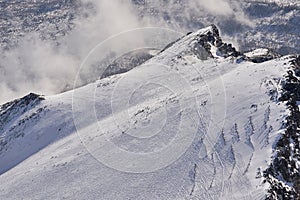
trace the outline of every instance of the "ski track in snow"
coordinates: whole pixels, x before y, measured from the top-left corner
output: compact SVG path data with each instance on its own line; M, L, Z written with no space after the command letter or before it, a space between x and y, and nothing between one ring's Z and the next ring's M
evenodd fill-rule
M0 191L0 199L153 199L252 199L261 198L266 191L261 183L262 179L255 178L258 168L266 169L273 144L281 127L281 123L284 118L284 105L280 105L271 99L268 91L277 85L263 84L275 77L280 79L287 68L282 64L288 61L286 57L257 64L245 61L238 63L234 60L221 58L202 61L187 51L187 47L196 35L210 30L202 29L183 38L166 50L140 66L126 73L106 78L78 89L61 94L47 97L39 104L30 108L28 112L11 121L16 124L32 112L46 105L47 109L38 114L41 118L26 121L23 128L24 136L10 141L0 153L1 186ZM196 98L197 118L189 116L193 126L197 126L195 138L186 151L174 162L160 169L145 173L129 173L116 170L97 160L96 152L105 147L106 140L112 141L124 151L129 150L146 153L170 145L174 130L178 130L184 114L189 112ZM165 122L158 132L163 130L165 135L144 136L148 139L129 137L130 131L155 129L160 122ZM149 90L140 92L135 84L142 72L147 74L149 79L145 83ZM122 107L127 95L134 98L127 107ZM123 87L117 95L124 98L111 99L117 87ZM126 77L137 78L123 85L117 85ZM173 91L168 87L154 87L151 82L172 86ZM4 137L14 133L4 126ZM183 78L189 85L179 85L178 77ZM158 160L153 160L154 164L165 161L169 157L163 157ZM19 155L16 160L9 159L14 155ZM175 57L183 54L183 58ZM220 90L220 83L224 89ZM125 112L127 118L123 118Z

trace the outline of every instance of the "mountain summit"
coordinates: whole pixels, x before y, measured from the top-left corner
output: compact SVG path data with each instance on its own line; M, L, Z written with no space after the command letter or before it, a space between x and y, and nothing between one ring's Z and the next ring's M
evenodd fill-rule
M230 44L224 43L216 27L212 25L206 28L190 33L170 44L165 48L124 73L107 76L93 83L61 94L50 96L29 95L1 106L0 113L0 199L201 199L297 199L299 188L299 138L298 127L299 109L297 103L299 99L299 57L274 55L267 50L261 50L245 53L240 52Z

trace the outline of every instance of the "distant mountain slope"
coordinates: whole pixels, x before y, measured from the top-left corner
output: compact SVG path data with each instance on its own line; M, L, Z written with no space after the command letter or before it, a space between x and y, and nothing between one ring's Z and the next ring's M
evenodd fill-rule
M239 49L243 51L248 51L255 48L264 47L272 48L282 54L300 53L300 41L298 36L300 31L300 3L296 0L248 0L244 1L228 0L216 0L208 2L203 0L196 1L190 0L175 0L167 1L145 0L132 0L139 11L140 16L145 18L152 17L154 21L158 19L167 22L167 24L177 30L181 30L184 32L191 30L196 30L204 27L212 23L216 24L220 29L223 34L229 36L229 39L235 39L238 41Z
M286 104L282 103L284 75L292 66L294 58L290 56L270 59L267 51L254 52L244 55L221 39L215 26L211 26L189 34L172 44L143 64L125 73L110 76L80 88L62 94L42 97L31 94L19 100L1 106L0 111L0 146L0 199L197 199L264 199L270 188L269 182L265 183L264 173L269 167L276 144L285 130L284 122L289 114ZM267 58L255 63L250 60L259 55Z
M0 20L0 33L1 37L0 42L0 47L6 48L16 44L17 41L25 35L31 32L36 32L40 34L43 39L56 39L63 36L73 28L73 22L75 13L76 15L76 10L79 4L78 1L61 1L55 0L45 1L11 0L0 0Z
M214 1L210 4L203 1L196 2L191 0L175 0L167 1L145 0L131 0L135 12L139 18L143 18L152 19L154 24L185 32L202 28L212 23L218 25L223 33L231 37L237 37L241 50L248 50L252 48L265 47L276 49L280 54L300 53L300 43L298 37L300 22L300 5L299 1L279 0L250 0L238 2L234 0ZM5 47L9 47L16 44L18 40L28 33L33 32L39 33L41 38L57 40L65 35L74 28L74 19L84 17L92 17L95 11L95 7L92 2L80 1L59 1L55 0L47 1L38 1L2 0L0 3L0 33L1 37L0 42L0 46ZM216 8L216 3L221 2L221 5L229 5L221 9ZM251 21L253 27L249 26Z

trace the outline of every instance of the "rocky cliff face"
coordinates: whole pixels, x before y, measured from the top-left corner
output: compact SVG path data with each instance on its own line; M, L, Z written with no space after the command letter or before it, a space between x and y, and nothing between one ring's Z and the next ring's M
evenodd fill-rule
M282 88L283 92L282 96L278 100L286 104L289 113L284 124L285 130L280 137L278 141L275 145L275 149L274 156L272 162L269 167L264 173L265 181L269 183L270 187L268 191L269 193L266 199L300 199L300 130L299 132L300 124L300 113L299 109L300 93L300 80L298 72L299 72L300 66L299 64L300 58L299 56L295 56L291 63L292 69L287 72L286 78Z
M194 43L193 50L196 55L198 55L198 58L203 59L207 59L208 55L210 56L208 57L218 57L218 56L226 58L230 56L237 57L242 54L236 50L237 49L231 45L233 44L228 44L223 42L219 34L219 31L217 27L213 24L211 26L212 29L205 34L201 34L196 37L194 41L196 41ZM203 47L207 53L207 55L203 54L203 51L200 51Z

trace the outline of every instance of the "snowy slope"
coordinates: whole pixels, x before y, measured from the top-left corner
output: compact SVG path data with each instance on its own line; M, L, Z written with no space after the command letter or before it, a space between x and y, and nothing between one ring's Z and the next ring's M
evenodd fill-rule
M270 162L274 143L282 130L282 123L287 115L286 106L278 101L283 75L288 70L290 57L284 57L256 64L241 57L225 56L211 43L209 59L204 59L205 50L196 45L201 35L206 35L214 31L212 26L187 35L145 63L125 73L108 77L72 91L52 96L46 96L35 104L23 103L21 107L26 107L25 112L18 112L18 107L7 108L2 106L0 112L6 109L13 113L13 117L1 125L0 172L0 199L243 199L264 199L268 186L262 183L263 179L262 174ZM22 133L20 137L13 137L18 131Z

